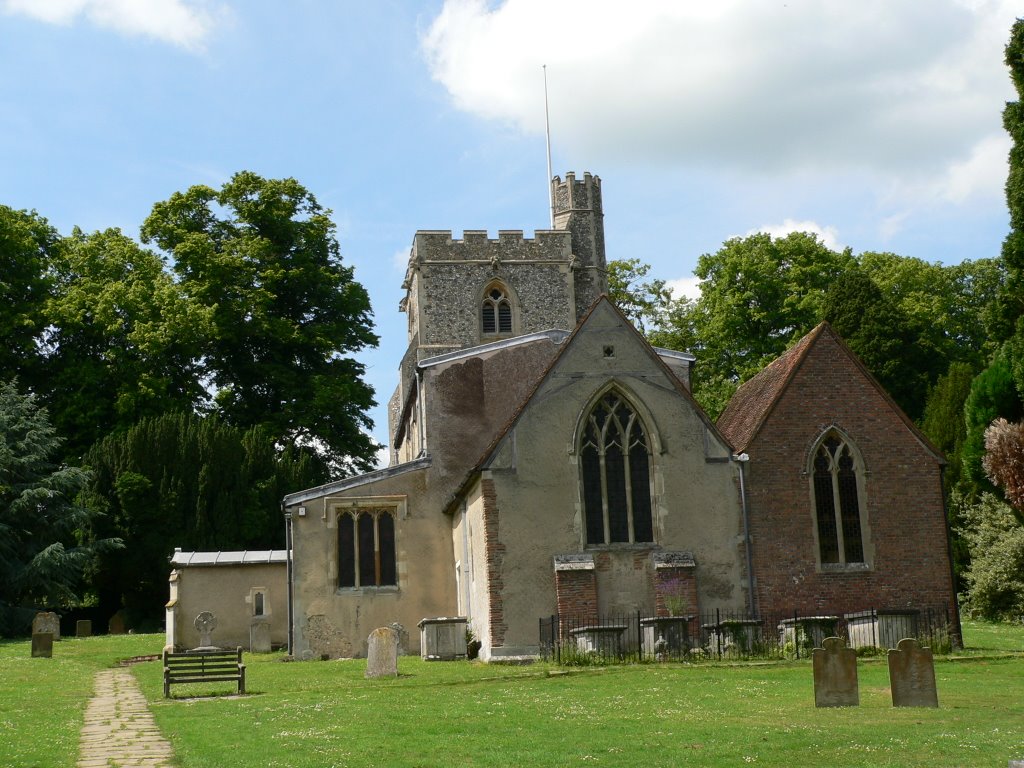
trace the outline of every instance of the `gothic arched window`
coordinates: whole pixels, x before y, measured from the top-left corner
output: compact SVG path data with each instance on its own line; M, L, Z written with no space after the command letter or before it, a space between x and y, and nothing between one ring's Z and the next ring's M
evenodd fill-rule
M653 542L650 473L650 450L644 427L633 408L613 390L601 397L586 417L580 450L587 544L593 544Z
M866 562L860 483L858 475L863 473L855 447L845 438L833 430L825 435L814 454L812 464L812 483L820 562L824 566L833 565L862 564Z
M481 329L483 335L494 335L511 334L513 330L512 305L507 289L501 283L494 283L489 286L485 292L481 306Z

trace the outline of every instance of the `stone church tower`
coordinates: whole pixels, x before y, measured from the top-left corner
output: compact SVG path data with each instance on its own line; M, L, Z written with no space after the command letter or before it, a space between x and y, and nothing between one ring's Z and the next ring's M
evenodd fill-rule
M600 177L585 173L581 181L570 171L563 180L556 176L551 180L555 228L535 231L533 239L525 237L521 230L500 230L496 239L489 238L487 231L465 230L462 239L455 239L451 231L420 230L415 233L403 287L406 292L399 308L408 315L408 348L401 362L398 387L389 403L389 430L392 441L401 421L401 411L415 386L415 373L418 362L468 348L551 330L571 331L591 304L607 290L606 262Z

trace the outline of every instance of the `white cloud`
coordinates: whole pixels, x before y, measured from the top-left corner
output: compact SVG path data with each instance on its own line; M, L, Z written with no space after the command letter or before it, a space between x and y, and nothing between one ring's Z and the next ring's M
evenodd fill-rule
M98 27L111 29L126 36L147 36L191 50L201 50L212 31L215 21L227 12L222 6L215 8L200 0L1 0L0 9L8 13L24 15L47 23L67 25L75 23L82 17Z
M432 72L459 108L484 118L505 121L532 133L544 130L542 64L547 64L554 148L564 147L606 165L613 159L691 166L731 167L746 172L808 171L826 173L852 169L890 179L944 175L985 137L999 130L999 108L1013 93L1002 58L1008 32L1019 9L1006 0L860 0L855 3L803 0L767 4L727 0L676 2L633 0L625 11L621 4L588 0L505 0L448 0L423 37L422 47ZM960 190L976 189L961 178Z
M675 299L685 298L692 301L696 301L701 296L701 283L700 279L694 276L690 276L666 281L666 286L671 292Z
M770 235L774 238L782 238L793 232L805 232L817 235L819 239L825 246L834 251L841 251L845 246L840 243L837 229L832 226L823 226L814 221L808 220L799 221L791 219L785 219L781 224L765 225L751 230L746 233L747 236L762 232Z

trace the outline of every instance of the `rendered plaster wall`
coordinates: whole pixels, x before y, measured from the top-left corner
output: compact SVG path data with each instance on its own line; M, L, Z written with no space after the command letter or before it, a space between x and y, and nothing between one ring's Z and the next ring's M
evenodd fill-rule
M257 590L264 592L263 615L261 619L270 622L271 644L282 646L287 643L287 612L286 567L284 563L257 564L179 567L174 639L176 645L183 648L193 648L199 646L200 638L194 624L195 619L202 611L210 611L216 616L217 627L211 635L214 645L231 648L241 646L248 650L250 646L250 627L254 617L253 593Z
M418 622L424 618L455 615L457 605L450 520L441 512L441 503L426 484L428 469L417 469L334 493L305 503L306 516L297 517L298 504L289 508L293 515L295 647L297 655L306 650L336 658L366 656L368 635L376 628L397 623L404 627L400 637L403 653L419 653ZM353 506L393 506L395 510L395 537L398 586L338 587L338 558L337 521L339 513Z
M599 612L640 611L655 615L653 551L661 550L691 551L696 561L695 575L701 609L742 610L746 604L742 521L735 465L728 461L729 450L674 380L652 356L626 321L605 302L598 306L552 370L488 466L496 489L497 525L503 550L501 599L506 632L502 643L512 649L537 649L537 618L556 612L553 555L587 551L595 554ZM652 443L654 544L618 544L591 546L586 545L575 437L580 415L613 383L635 403Z
M465 497L464 503L453 517L453 546L460 555L463 577L463 594L462 613L468 620L468 627L486 650L491 646L490 605L488 585L488 562L485 538L485 524L483 512L483 498L480 485L478 481Z

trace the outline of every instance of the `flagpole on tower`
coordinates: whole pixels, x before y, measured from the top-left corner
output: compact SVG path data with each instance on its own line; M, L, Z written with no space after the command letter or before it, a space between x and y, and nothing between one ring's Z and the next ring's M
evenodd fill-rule
M542 66L544 78L545 120L545 127L547 158L547 183L549 200L550 220L551 229L555 229L554 214L554 206L552 182L551 140L550 131L548 100L548 93L546 71L546 64Z

